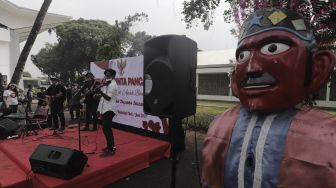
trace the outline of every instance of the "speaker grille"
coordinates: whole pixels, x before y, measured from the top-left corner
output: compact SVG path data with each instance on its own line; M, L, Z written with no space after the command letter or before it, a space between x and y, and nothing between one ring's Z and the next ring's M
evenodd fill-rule
M196 110L196 77L197 55L197 43L184 36L172 35L164 35L152 39L146 42L144 46L144 78L150 78L151 82L145 80L144 85L144 108L144 112L147 114L155 115L163 117L174 117L172 116L184 117L195 114Z
M61 147L54 146L42 144L40 144L35 150L30 157L29 161L30 161L32 172L39 173L47 175L64 179L70 179L77 175L81 173L88 159L86 155L79 151L78 150Z
M18 128L19 127L17 123L12 120L8 119L4 119L0 121L0 138L4 138L15 133L15 132Z

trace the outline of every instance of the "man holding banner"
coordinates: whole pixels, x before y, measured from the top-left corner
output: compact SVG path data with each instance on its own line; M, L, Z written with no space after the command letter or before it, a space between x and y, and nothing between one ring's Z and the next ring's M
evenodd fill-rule
M97 112L101 115L103 128L103 132L105 136L107 143L107 147L103 149L103 153L99 156L104 157L109 156L114 154L116 150L114 143L114 139L112 129L112 120L115 115L116 115L117 111L116 107L117 89L117 84L114 79L116 74L116 71L112 69L108 69L104 71L104 73L106 82L102 83L101 87L96 89L96 92L101 95L100 101L98 107Z

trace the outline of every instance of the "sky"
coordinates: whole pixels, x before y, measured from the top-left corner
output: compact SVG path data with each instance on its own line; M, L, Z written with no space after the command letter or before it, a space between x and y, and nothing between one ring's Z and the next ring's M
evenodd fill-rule
M233 24L224 23L223 16L224 7L228 5L221 2L220 6L216 10L214 16L214 25L207 31L204 30L201 21L197 22L199 26L195 26L190 29L186 29L186 25L184 21L182 21L183 17L182 13L183 7L183 0L146 0L144 1L134 0L53 0L47 12L69 16L73 19L83 18L86 19L97 19L106 21L111 24L114 24L115 20L124 20L125 16L143 12L148 15L148 22L140 22L131 28L131 32L145 31L146 34L158 36L168 34L185 35L198 43L198 48L205 51L231 49L236 47L237 39L229 32ZM37 54L40 49L44 47L46 43L53 43L57 42L55 33L51 35L47 32L43 32L37 37L33 47L32 46L31 54ZM19 6L36 10L39 10L44 0L8 0L11 2ZM40 71L34 66L28 57L26 64L25 70L31 73L33 77L41 76ZM24 43L19 44L22 50Z

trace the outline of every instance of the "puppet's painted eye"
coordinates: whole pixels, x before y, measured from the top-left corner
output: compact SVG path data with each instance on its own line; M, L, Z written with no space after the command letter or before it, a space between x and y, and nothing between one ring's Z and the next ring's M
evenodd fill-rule
M249 59L250 55L250 51L243 51L239 53L237 57L237 61L238 63L242 63Z
M262 47L260 51L261 51L262 54L269 55L273 55L281 53L286 51L291 47L287 45L282 43L269 43L271 44L267 44Z

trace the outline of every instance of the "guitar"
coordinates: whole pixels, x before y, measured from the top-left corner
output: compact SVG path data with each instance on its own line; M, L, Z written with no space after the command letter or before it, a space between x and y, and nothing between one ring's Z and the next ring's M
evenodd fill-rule
M52 104L55 100L60 99L62 99L64 96L62 92L58 92L60 93L55 94L57 95L51 96L46 95L46 101L48 105Z
M84 103L89 100L91 100L94 94L94 90L97 84L97 82L95 79L94 81L89 88L86 88L83 92L84 99Z
M47 99L40 98L38 97L33 98L36 100L40 100L46 102L47 102Z
M98 100L102 97L102 93L100 89L105 86L109 85L112 81L110 80L102 84L97 86L96 88L95 86L93 98L97 100Z

